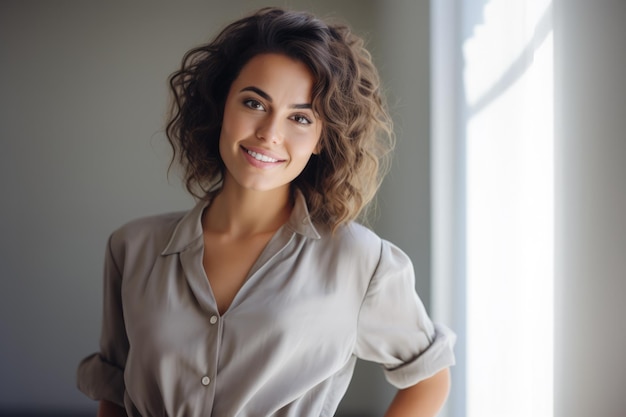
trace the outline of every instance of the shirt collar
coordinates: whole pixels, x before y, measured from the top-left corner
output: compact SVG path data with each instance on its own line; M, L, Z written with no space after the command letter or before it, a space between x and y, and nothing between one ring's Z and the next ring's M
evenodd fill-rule
M321 237L311 219L306 202L306 200L302 192L298 189L295 190L295 201L293 209L289 219L285 225L295 232L304 236L314 239L319 239Z
M166 255L182 252L203 236L203 232L201 222L203 210L210 204L211 198L198 201L192 210L188 212L183 216L174 229L166 246L161 254ZM295 201L293 210L285 226L294 232L309 238L316 239L320 239L320 236L310 217L307 205L304 196L300 190L296 189L295 194Z

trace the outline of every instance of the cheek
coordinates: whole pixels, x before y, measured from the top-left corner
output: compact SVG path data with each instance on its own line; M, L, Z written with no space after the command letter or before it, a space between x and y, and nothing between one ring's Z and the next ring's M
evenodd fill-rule
M229 109L225 109L224 116L223 116L221 129L220 136L220 144L222 141L222 137L227 137L231 136L232 129L237 125L233 121L232 113L227 110Z
M290 135L286 140L290 142L289 145L290 145L292 154L300 156L310 154L314 152L317 142L315 137L310 134L303 134L299 133Z
M227 123L227 119L225 117L220 133L218 145L218 149L220 157L223 161L228 160L229 156L232 152L234 142L233 138L237 137L236 136L236 132L233 132L233 125Z
M306 165L312 156L312 154L316 152L316 149L310 145L305 146L307 147L300 147L296 150L292 150L292 155L293 159L297 161L298 169L303 169Z
M323 124L319 123L318 127L316 130L315 138L316 136L315 145L312 153L319 154L322 148L322 139L321 137L324 130L323 128Z
M320 136L320 134L318 134L316 138L318 138L314 141L314 145L312 151L310 152L317 155L321 152L322 146L322 140Z
M246 127L243 122L232 115L225 113L222 123L219 140L219 148L221 152L226 150L234 145L238 138L241 138L244 134Z

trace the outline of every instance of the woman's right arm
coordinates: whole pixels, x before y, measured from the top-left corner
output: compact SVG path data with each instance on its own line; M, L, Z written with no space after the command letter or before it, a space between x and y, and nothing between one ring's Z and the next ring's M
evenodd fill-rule
M124 409L116 404L123 404L125 395L124 371L129 349L129 345L125 327L122 296L122 270L124 263L124 239L113 233L108 240L106 249L103 276L103 307L100 346L100 352L94 353L81 360L77 370L77 386L87 397L100 402L98 406L97 417L128 417Z
M99 404L98 412L97 417L127 417L125 409L113 403L106 400L101 400Z

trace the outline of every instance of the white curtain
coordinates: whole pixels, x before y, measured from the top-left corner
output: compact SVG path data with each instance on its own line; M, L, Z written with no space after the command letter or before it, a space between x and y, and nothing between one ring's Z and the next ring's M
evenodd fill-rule
M433 1L433 120L434 260L434 315L452 325L459 333L459 366L454 371L453 391L446 414L456 417L552 417L554 241L554 176L552 8L550 0Z

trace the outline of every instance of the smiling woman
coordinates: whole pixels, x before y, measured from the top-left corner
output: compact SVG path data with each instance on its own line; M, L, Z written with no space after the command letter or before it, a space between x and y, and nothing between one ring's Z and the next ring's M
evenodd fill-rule
M256 14L232 23L210 43L190 50L184 58L182 68L171 76L170 82L174 96L171 119L168 128L168 137L184 170L187 188L196 197L205 198L208 191L223 181L224 165L219 153L218 141L206 141L207 137L218 138L222 128L224 103L233 83L249 60L260 54L280 54L305 66L313 81L310 94L305 103L290 103L311 105L311 115L323 122L318 154L309 161L302 173L294 179L294 183L306 196L309 212L313 218L329 224L333 229L354 219L363 211L374 196L387 169L388 154L393 146L392 124L381 94L379 76L368 51L363 47L363 40L355 35L343 24L328 25L319 19L303 14L277 14L275 9L265 9ZM253 99L265 98L261 94ZM299 81L307 82L308 76Z
M167 135L185 172L187 188L200 199L193 210L138 219L123 226L111 234L105 258L104 311L100 352L85 358L79 366L78 385L83 392L100 402L99 416L281 416L316 417L333 415L349 384L357 357L381 364L389 382L399 390L386 416L435 415L447 396L454 335L446 328L432 323L415 291L413 265L402 250L355 221L377 190L391 142L391 124L379 90L378 75L363 44L345 25L328 25L309 14L268 8L228 25L211 43L190 51L171 80L174 102Z
M316 153L322 128L322 121L317 118L312 109L311 101L314 78L306 65L281 54L260 54L249 60L233 83L226 99L219 145L220 155L226 167L224 175L224 188L229 188L233 180L237 186L259 191L271 191L286 196L289 192L290 183L303 171L312 154Z

